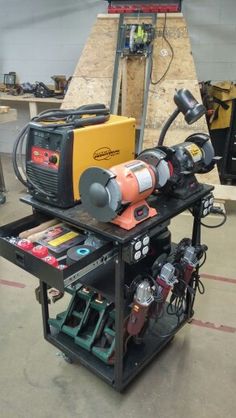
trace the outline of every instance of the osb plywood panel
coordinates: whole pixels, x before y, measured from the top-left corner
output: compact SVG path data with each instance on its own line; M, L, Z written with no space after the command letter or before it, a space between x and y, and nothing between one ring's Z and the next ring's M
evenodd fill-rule
M163 36L164 24L165 26L165 30L164 34L173 49L173 60L169 69L166 79L174 80L177 79L197 79L194 63L191 54L191 48L186 23L183 17L174 18L176 17L169 18L167 14L166 25L164 18L158 18L156 28L156 37L154 41L153 62L153 81L159 80L167 68L171 57L171 49L168 43Z
M146 60L137 56L136 58L127 58L125 67L127 72L126 76L127 80L126 82L127 86L126 91L126 111L125 115L135 117L137 124L139 124L142 113L143 102L145 74Z
M67 109L72 108L76 108L82 105L90 104L95 103L104 103L105 105L109 105L110 99L110 94L112 83L112 78L101 78L77 77L73 77L71 82L65 99L62 105L62 108Z
M76 68L66 95L61 108L74 108L84 104L97 103L102 103L109 105L110 101L112 82L117 36L118 19L116 18L106 19L98 18L92 29L91 33L84 48Z
M97 77L106 77L111 78L113 73L117 37L118 19L105 20L97 19L97 21L93 28L91 33L85 46L83 52L75 70L74 76Z
M108 105L110 104L113 71L117 38L118 20L119 16L103 15L97 19L79 61L62 106L64 108L74 108L84 104L99 102ZM200 93L197 80L186 23L182 15L167 15L165 34L173 49L174 55L170 68L164 79L156 85L151 84L149 90L147 115L144 142L144 149L155 145L160 133L161 127L175 108L173 97L176 89L185 88L189 89L197 99L201 101ZM120 66L119 80L122 72L124 78L122 96L122 113L136 118L139 124L143 98L145 63L143 59L127 59L126 65ZM156 30L157 37L154 42L152 74L152 82L158 81L167 69L171 55L171 49L168 44L163 38L163 27L165 19L163 15L158 15ZM208 132L206 122L203 118L191 127L186 124L183 117L179 116L174 123L166 138L166 145L173 145L183 140L192 133L201 131ZM219 184L218 173L216 169L209 174L201 176L201 180L213 184ZM127 23L132 22L128 19Z

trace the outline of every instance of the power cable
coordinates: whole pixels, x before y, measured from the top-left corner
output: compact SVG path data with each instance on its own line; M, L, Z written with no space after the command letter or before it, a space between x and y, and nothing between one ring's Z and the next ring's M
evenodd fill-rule
M162 34L162 37L168 45L171 52L171 56L169 62L165 71L161 77L156 81L153 81L152 77L153 69L153 61L152 59L151 77L151 84L154 85L158 85L166 76L170 69L172 62L174 58L174 50L171 44L166 35L166 34L167 14L165 12L165 17Z

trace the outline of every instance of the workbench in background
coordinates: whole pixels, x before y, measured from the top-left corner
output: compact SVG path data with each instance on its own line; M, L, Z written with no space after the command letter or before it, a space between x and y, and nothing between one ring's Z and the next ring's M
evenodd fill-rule
M38 108L38 104L48 104L49 109L50 108L50 104L58 104L58 108L63 101L63 99L51 98L38 98L32 95L28 94L20 95L21 96L16 96L5 94L1 94L0 97L0 104L4 104L1 102L28 103L29 107L29 109L30 119L31 119L36 116L39 112Z
M3 113L0 112L0 124L12 122L17 120L17 111L18 110L10 108L7 112Z
M0 109L0 124L2 124L12 122L17 120L17 113L16 109L9 109L11 108L7 109L2 113ZM0 157L0 204L6 203L5 202L6 199L4 193L6 192L6 188L5 183L3 171L1 159L1 154Z

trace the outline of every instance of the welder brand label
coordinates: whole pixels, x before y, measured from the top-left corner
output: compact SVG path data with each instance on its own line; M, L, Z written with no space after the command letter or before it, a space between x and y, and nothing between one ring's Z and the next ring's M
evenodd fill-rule
M147 167L141 162L134 162L125 165L133 172L137 180L139 188L139 193L141 193L153 187L153 182L152 177Z
M93 155L93 159L97 161L108 160L115 156L116 156L120 154L120 150L118 149L113 150L108 147L102 147L94 151Z
M191 155L195 163L196 162L197 162L201 160L202 156L202 152L201 150L196 144L192 143L190 144L185 146L185 150L186 148L187 150Z

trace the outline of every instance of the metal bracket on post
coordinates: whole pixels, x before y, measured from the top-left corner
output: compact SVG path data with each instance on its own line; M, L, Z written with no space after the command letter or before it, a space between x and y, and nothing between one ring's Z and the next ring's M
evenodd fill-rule
M118 250L118 255L115 262L115 309L115 367L114 372L115 378L114 385L117 390L121 390L123 385L123 367L124 333L124 272L124 263L122 250L122 246L120 244Z
M6 200L6 196L5 198L4 192L6 192L5 182L4 178L2 165L1 160L1 155L0 158L0 204L4 204Z
M119 97L118 90L121 81L122 75L120 72L120 62L123 55L124 46L125 42L126 30L126 26L124 23L124 15L120 14L118 26L118 31L116 53L113 75L112 89L110 107L111 113L116 114L118 110ZM144 56L146 60L145 73L144 88L143 103L140 127L138 141L137 139L136 152L138 154L142 151L146 118L147 113L148 97L151 76L152 60L153 50L153 46L154 45L150 44ZM141 14L142 18L152 18L152 24L155 28L157 19L157 14ZM140 16L136 14L129 14L129 17L140 19Z
M118 32L117 43L115 61L113 74L112 89L111 98L110 109L112 114L117 113L118 101L117 96L118 78L120 62L121 54L121 46L124 35L124 29L123 25L124 21L124 15L120 14L118 25Z
M144 92L143 105L143 109L141 121L140 132L139 138L137 142L137 154L139 154L142 150L144 138L144 134L146 119L147 113L148 97L151 78L152 65L153 53L153 47L151 44L151 50L149 54L146 59L145 77ZM156 24L157 18L157 14L153 14L155 15L152 15L152 23L154 27Z

